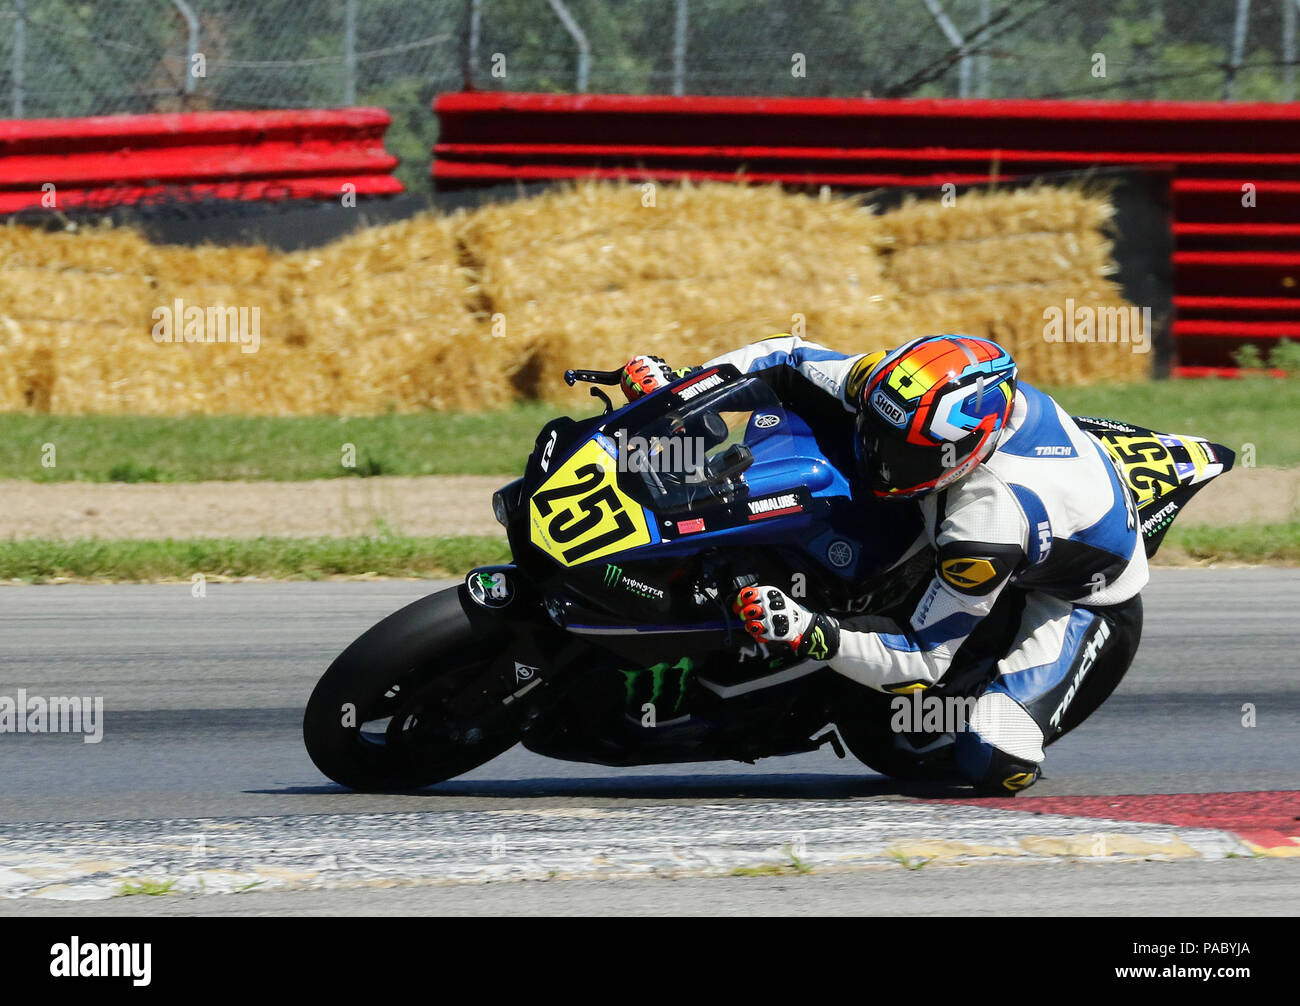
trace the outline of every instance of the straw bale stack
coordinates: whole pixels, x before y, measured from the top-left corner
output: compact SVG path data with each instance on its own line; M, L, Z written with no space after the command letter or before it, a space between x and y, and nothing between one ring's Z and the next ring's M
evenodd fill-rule
M773 187L722 185L657 187L652 205L646 205L643 187L588 183L516 203L486 207L464 219L460 238L478 269L484 298L505 318L508 345L519 355L520 367L511 374L515 390L528 396L560 397L565 389L555 379L568 366L611 368L636 351L651 351L676 362L698 362L740 344L797 326L801 314L812 338L826 316L850 317L867 327L881 316L893 289L881 277L876 217L854 201L787 194Z
M1019 358L1025 378L1047 384L1142 378L1148 360L1123 347L1045 342L1044 309L1074 301L1098 307L1124 304L1112 278L1108 199L1069 188L962 194L954 205L915 200L882 215L854 200L785 193L774 187L719 184L654 187L587 183L447 217L428 214L363 230L320 248L280 255L262 247L157 247L129 229L100 227L59 234L15 226L0 227L0 412L129 413L363 414L498 407L517 397L581 400L559 380L565 367L614 368L634 352L654 352L677 364L695 363L775 332L793 331L846 352L870 350L934 332L964 332L998 339ZM254 354L231 344L154 342L154 312L179 300L186 306L257 308L261 343Z
M993 338L1014 354L1026 379L1043 384L1078 384L1140 380L1147 375L1150 358L1124 344L1052 343L1044 339L1045 311L1054 306L1064 311L1067 299L1095 308L1128 306L1115 281L1110 237L1113 209L1105 195L1068 188L1036 187L1011 191L965 193L947 207L939 200L913 200L881 216L883 273L898 286L899 339L936 332L959 332Z

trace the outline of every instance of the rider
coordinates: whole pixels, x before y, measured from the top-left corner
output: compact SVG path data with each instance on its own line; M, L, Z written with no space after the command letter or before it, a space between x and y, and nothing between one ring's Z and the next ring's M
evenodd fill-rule
M880 692L905 694L947 683L970 656L954 663L963 645L994 611L1008 630L992 676L979 683L969 721L953 730L948 754L957 770L982 792L1010 794L1030 786L1040 777L1043 748L1079 724L1107 698L1125 674L1137 649L1143 620L1139 593L1148 580L1148 566L1131 496L1100 444L1075 424L1050 396L1020 381L1012 357L993 341L947 334L916 339L892 350L847 356L786 334L722 355L704 366L731 364L743 373L783 367L776 376L791 391L832 403L858 460L854 489L885 500L916 500L924 519L925 537L936 553L933 576L905 625L875 616L837 617L807 609L773 584L740 589L734 605L754 639L804 659L824 659L837 672ZM682 376L657 357L640 355L625 364L622 388L631 401Z

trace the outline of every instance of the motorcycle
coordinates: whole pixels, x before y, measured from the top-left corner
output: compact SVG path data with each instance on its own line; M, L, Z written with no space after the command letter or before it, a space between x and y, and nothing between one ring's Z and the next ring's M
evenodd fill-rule
M383 619L346 648L320 678L306 707L302 734L311 759L327 777L353 790L388 791L420 788L467 773L517 744L548 757L613 766L755 759L831 748L893 778L928 778L926 760L903 753L889 724L888 696L862 687L815 661L795 662L753 641L729 605L740 588L758 582L776 584L816 611L907 617L934 569L917 506L853 496L851 450L811 411L782 400L773 370L746 375L724 365L703 369L617 410L598 385L617 385L620 371L567 371L567 384L588 383L605 410L590 418L556 417L541 429L522 476L493 495L492 508L509 541L513 562L471 570L462 583L422 598ZM1164 434L1109 419L1075 418L1100 442L1130 491L1148 555L1153 555L1175 517L1199 488L1233 466L1234 452L1198 437ZM1015 628L990 616L964 648L977 655L937 687L968 691L988 676Z

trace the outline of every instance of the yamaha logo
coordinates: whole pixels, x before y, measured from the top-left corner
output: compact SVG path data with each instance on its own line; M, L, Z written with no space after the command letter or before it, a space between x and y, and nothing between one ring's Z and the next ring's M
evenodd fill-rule
M755 418L755 426L760 429L768 429L777 426L780 422L780 417L773 414L761 414Z
M827 549L827 559L831 565L837 568L845 568L853 562L853 547L849 542L842 539L838 539L831 542Z

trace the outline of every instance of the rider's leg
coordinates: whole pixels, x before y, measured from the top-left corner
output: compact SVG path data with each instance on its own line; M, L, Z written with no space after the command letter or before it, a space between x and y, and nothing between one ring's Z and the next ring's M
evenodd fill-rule
M1140 597L1113 607L1086 607L1032 592L1026 598L1020 626L1008 654L997 663L997 676L976 700L965 730L957 733L954 753L959 771L983 792L1009 794L1028 787L1039 778L1044 748L1085 720L1112 692L1127 670L1137 649L1142 622Z

